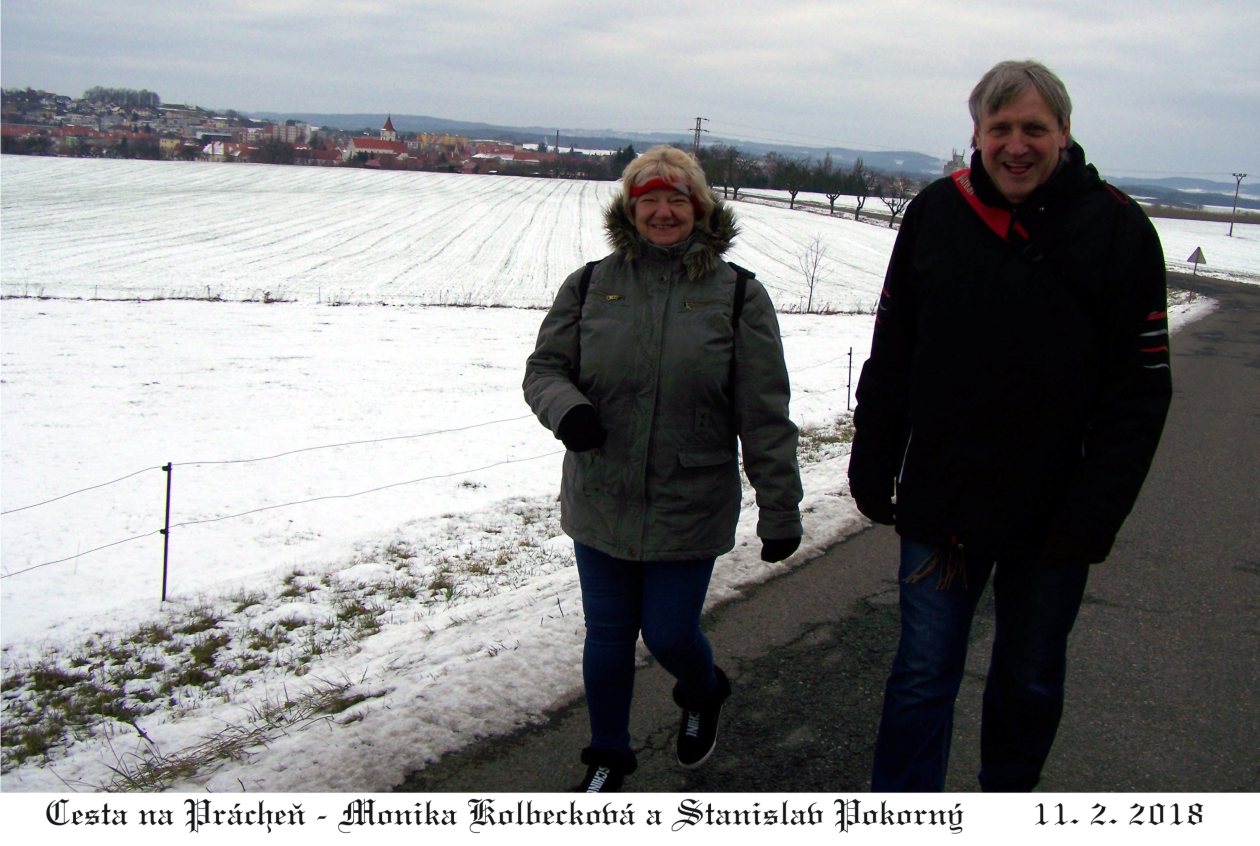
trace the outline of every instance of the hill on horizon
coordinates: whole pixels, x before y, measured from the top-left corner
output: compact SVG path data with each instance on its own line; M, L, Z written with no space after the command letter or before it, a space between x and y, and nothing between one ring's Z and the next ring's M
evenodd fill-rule
M686 133L649 133L602 129L572 129L536 126L509 126L471 121L462 121L423 115L390 114L395 129L401 132L450 133L472 138L529 143L546 142L549 146L554 144L558 129L561 148L575 146L583 148L617 150L631 143L640 149L657 144L689 145L691 140ZM786 155L819 159L829 153L837 165L843 167L860 158L867 166L879 171L933 177L941 175L946 159L912 151L882 151L766 144L706 135L705 145L727 144L761 157L772 151ZM343 131L377 133L388 115L376 113L295 113L257 112L250 116L271 120L292 119Z

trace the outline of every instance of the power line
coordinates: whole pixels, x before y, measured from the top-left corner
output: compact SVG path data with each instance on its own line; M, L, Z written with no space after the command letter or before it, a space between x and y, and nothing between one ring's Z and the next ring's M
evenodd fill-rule
M753 136L742 136L737 133L724 132L720 127L710 131L738 140L768 144L793 144L799 146L834 147L875 152L894 152L906 150L906 147L893 147L862 142L843 141L820 136L794 133L776 130L777 134L790 136L788 138L774 137L764 134L766 131L756 127L751 127L733 123L724 125L759 133Z

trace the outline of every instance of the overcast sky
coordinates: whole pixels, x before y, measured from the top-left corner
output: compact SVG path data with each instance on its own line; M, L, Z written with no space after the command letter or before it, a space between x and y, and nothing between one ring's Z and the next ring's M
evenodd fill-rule
M881 0L736 0L608 2L592 0L162 0L2 0L0 78L5 88L32 87L77 97L92 86L149 89L168 102L242 111L421 114L453 119L571 129L689 132L701 116L710 135L772 143L920 152L944 158L970 143L967 94L984 71L1001 58L1039 58L1064 78L1074 102L1072 133L1105 175L1201 175L1229 180L1236 170L1260 179L1260 7L1256 0Z

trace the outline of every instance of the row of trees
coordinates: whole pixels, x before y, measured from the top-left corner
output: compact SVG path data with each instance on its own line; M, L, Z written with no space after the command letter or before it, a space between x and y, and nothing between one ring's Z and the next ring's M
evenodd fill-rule
M876 196L889 208L889 227L908 203L914 189L911 179L900 175L884 175L868 169L860 157L848 168L836 166L829 153L820 161L788 157L772 151L760 160L730 145L716 145L700 150L698 159L711 186L721 187L724 197L739 198L739 192L747 188L766 188L786 191L789 195L789 208L794 208L797 197L802 191L823 194L828 200L831 215L836 213L835 203L842 196L853 197L856 205L854 217L858 219L869 197Z
M136 90L124 88L111 88L98 86L90 89L85 92L82 99L93 103L114 105L126 108L158 108L161 104L161 99L159 95L146 89Z
M164 157L156 137L148 136L130 137L121 137L106 144L78 144L72 148L72 155L91 156L112 158L160 160ZM19 137L6 134L0 140L0 152L7 154L45 156L57 153L57 144L53 138L45 134L35 134Z

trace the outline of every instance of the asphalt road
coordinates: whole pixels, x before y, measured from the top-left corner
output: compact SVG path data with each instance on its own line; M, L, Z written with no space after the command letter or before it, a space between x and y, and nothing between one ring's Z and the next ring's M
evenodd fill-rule
M1066 714L1039 789L1068 792L1181 792L1260 791L1260 418L1260 287L1177 276L1170 281L1218 300L1219 309L1173 337L1174 400L1162 443L1141 497L1107 562L1094 568L1071 644ZM897 639L896 538L889 528L867 530L707 615L704 626L736 690L724 714L718 748L704 768L685 772L672 759L678 715L669 695L672 680L654 663L639 670L632 724L640 766L625 787L636 792L859 792L869 790L869 769L884 680ZM410 776L397 790L429 792L548 792L565 790L585 772L577 757L588 736L584 704L580 699L550 715L548 722L472 746ZM984 603L977 617L966 679L959 697L948 790L977 791L979 706L992 629L991 605Z

